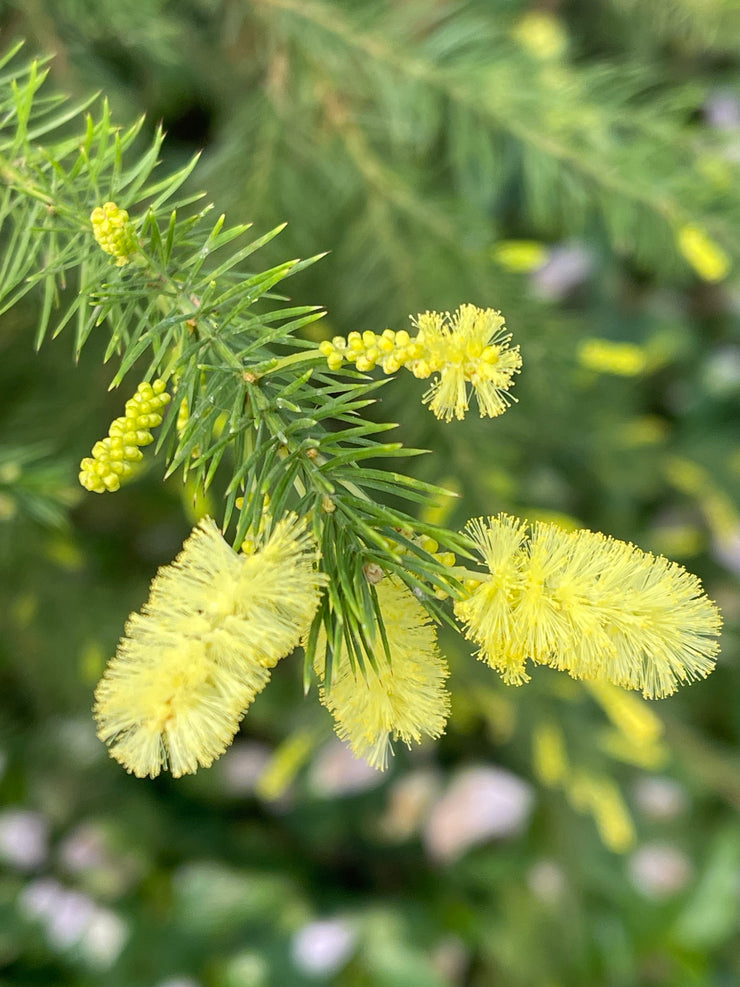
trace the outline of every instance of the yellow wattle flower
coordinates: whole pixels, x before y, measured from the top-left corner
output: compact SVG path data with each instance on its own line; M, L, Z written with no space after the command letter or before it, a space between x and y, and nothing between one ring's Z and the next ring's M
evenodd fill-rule
M597 373L628 377L637 376L644 372L648 365L648 355L644 348L634 344L598 338L591 338L581 341L577 352L578 360L582 366Z
M616 853L626 853L634 844L637 837L631 815L618 786L608 777L583 771L573 775L566 786L566 797L577 811L592 814L602 841L606 847Z
M689 224L682 227L677 234L677 245L682 255L698 275L704 280L712 283L722 281L728 274L731 268L731 262L729 257L723 249L716 243L702 227L696 224Z
M679 684L707 676L714 668L721 620L719 612L703 591L700 581L679 565L602 534L581 530L569 533L550 523L537 523L529 533L526 522L504 515L470 522L469 533L489 571L454 608L468 638L479 646L479 657L499 671L507 682L517 684L527 680L527 660L565 670L575 678L604 679L622 687L641 690L646 699L672 694Z
M423 380L437 374L424 398L436 416L446 421L463 418L468 408L470 385L477 398L481 417L494 417L503 413L513 399L507 393L521 367L519 347L509 348L510 334L505 330L503 317L493 309L481 309L465 303L454 314L433 312L420 313L412 322L418 333L412 338L406 330L395 332L387 328L380 336L370 331L349 333L346 338L339 336L323 341L318 348L327 361L328 368L333 371L341 369L345 362L353 363L358 371L367 372L379 366L389 375L405 367Z
M563 734L558 725L550 720L535 724L532 740L533 748L533 767L536 775L542 783L550 787L558 786L564 784L570 773L570 767Z
M505 240L497 243L491 249L490 254L495 263L506 270L515 273L530 273L541 267L548 258L548 250L545 244L538 241L518 240Z
M392 753L391 739L401 740L408 746L421 741L423 734L435 739L443 733L450 706L449 695L444 684L449 674L447 664L438 652L435 629L426 610L398 577L386 577L376 586L391 657L390 664L385 655L379 630L375 629L377 673L368 664L365 677L354 671L345 650L334 662L330 689L321 686L321 700L334 716L338 737L349 743L356 756L363 758L373 767L384 770Z
M477 400L481 417L495 417L503 413L513 399L508 394L514 375L520 371L522 362L518 347L509 348L511 334L505 330L502 314L492 309L481 309L466 303L452 313L424 312L413 321L418 330L416 342L421 349L419 358L409 362L408 367L417 377L424 378L437 374L424 399L437 418L447 421L462 419L468 409L469 389L471 384Z
M516 24L513 33L517 41L534 56L544 61L560 58L566 50L568 43L568 35L560 19L546 10L532 10L523 15Z
M325 577L314 569L316 551L303 522L290 515L279 522L263 545L251 555L238 554L223 538L211 518L202 519L173 563L162 568L152 582L148 603L127 622L126 631L96 690L94 711L100 739L109 745L111 755L137 777L155 777L165 767L176 777L210 765L231 743L246 709L268 681L272 667L297 646L312 621Z

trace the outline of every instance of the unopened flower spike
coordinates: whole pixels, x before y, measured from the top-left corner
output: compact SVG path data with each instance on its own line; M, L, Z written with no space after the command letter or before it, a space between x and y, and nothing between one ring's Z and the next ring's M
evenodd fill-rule
M143 457L140 447L154 442L150 429L159 426L162 421L162 410L171 401L164 381L159 379L151 383L145 382L138 385L137 392L126 403L124 416L115 419L110 427L108 436L94 444L91 457L84 458L80 465L79 481L85 489L98 493L119 490L122 480L131 475L135 466Z
M647 699L671 695L679 685L708 675L714 668L721 622L719 610L705 594L699 579L677 564L610 537L586 530L567 532L550 523L538 523L529 529L527 522L501 515L472 521L467 530L489 572L467 584L467 595L455 603L455 613L464 625L464 635L479 645L479 657L501 673L507 682L515 684L527 681L526 661L549 665L582 679L605 680L621 687L640 690Z
M106 202L103 206L97 207L92 211L90 218L95 239L103 251L116 258L116 266L123 266L127 264L138 248L138 243L135 232L127 211L118 207L115 202Z
M385 330L380 336L368 331L324 341L319 347L331 370L339 370L345 362L354 363L359 371L368 371L379 365L387 373L394 373L404 366L421 379L434 378L424 398L435 415L442 420L462 419L468 409L470 390L475 394L481 417L495 417L503 413L513 399L508 393L521 366L519 347L509 347L511 335L504 327L504 320L499 312L465 303L453 313L424 312L411 320L418 333L413 337L406 331Z
M345 650L335 661L330 688L321 687L321 700L334 716L338 736L348 743L357 757L364 758L374 768L384 770L392 753L391 739L401 740L408 746L421 741L423 734L435 739L443 733L450 706L449 695L444 685L449 673L446 661L439 655L434 627L425 608L399 578L387 576L375 585L383 618L391 659L389 664L383 649L379 629L376 630L378 672L368 665L364 676L354 669Z
M202 519L173 563L162 568L152 582L149 599L140 612L130 616L124 635L96 690L94 711L100 739L109 745L111 755L137 777L154 777L167 767L175 778L208 766L228 748L249 705L266 684L273 666L297 646L314 617L325 576L315 569L316 549L303 521L291 515L280 520L258 550L249 555L237 552L225 541L211 518Z

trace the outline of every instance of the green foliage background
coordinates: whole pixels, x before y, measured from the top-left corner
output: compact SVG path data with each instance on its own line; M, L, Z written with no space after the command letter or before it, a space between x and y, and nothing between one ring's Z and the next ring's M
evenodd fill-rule
M232 222L252 221L257 237L285 219L289 227L257 255L260 266L331 251L288 283L295 305L326 305L328 317L307 330L316 339L357 329L404 328L408 314L470 302L501 309L522 348L525 369L515 387L519 403L500 420L439 424L421 404L422 383L402 381L383 388L381 413L406 445L434 451L405 465L420 478L458 488L462 497L444 508L449 524L501 510L531 517L564 516L676 559L700 575L727 619L719 666L713 677L653 706L664 722L666 755L651 771L679 783L683 804L668 819L646 813L639 786L652 772L606 752L604 714L585 688L543 671L524 689L505 689L449 635L455 702L447 737L415 756L401 752L379 786L357 793L332 793L320 769L331 735L328 717L301 696L300 658L288 659L246 718L234 758L188 780L145 782L126 777L95 739L89 713L92 688L130 610L140 607L155 568L173 558L192 522L192 495L175 476L163 485L156 467L116 495L86 495L76 484L77 464L120 412L125 394L106 391L114 370L101 364L103 345L92 340L76 365L65 336L33 353L34 310L28 301L0 319L0 738L3 809L41 812L49 831L49 856L26 870L9 862L0 879L0 984L150 986L184 975L201 985L531 985L719 985L740 982L740 737L737 627L740 608L739 284L740 16L735 0L602 0L541 5L564 33L565 48L546 57L527 48L517 27L534 6L514 0L411 2L403 0L143 0L27 0L0 6L2 48L25 36L30 52L54 52L53 84L79 101L102 89L121 124L147 113L146 133L163 121L165 168L176 168L203 148L190 188L203 188ZM404 836L398 805L404 777L432 775L441 785L480 764L502 766L532 784L533 814L518 832L473 848L451 864L434 859L415 829ZM592 819L538 781L532 765L532 735L550 720L561 724L573 763L618 782L634 817L638 843L624 855L605 848ZM125 922L126 942L112 966L28 916L28 885L48 878L85 894ZM347 963L331 977L311 977L294 962L293 937L310 920L341 916L357 937ZM720 284L701 282L677 249L676 232L688 223L701 224L736 264ZM593 337L640 345L647 368L631 377L595 373L578 358L582 342ZM658 845L681 852L687 878L671 894L646 895L635 854ZM539 241L550 254L545 270L515 273L497 261L496 245L522 239ZM69 862L74 838L98 848L81 869ZM263 765L262 781L234 783L235 765Z

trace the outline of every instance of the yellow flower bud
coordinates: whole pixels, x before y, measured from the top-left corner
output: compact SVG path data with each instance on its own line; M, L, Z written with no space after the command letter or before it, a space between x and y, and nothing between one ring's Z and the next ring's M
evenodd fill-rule
M114 419L110 426L108 436L93 445L92 455L81 462L79 480L82 486L92 492L100 493L118 490L120 486L120 479L129 476L133 470L133 465L144 458L139 447L153 443L153 437L149 429L161 424L162 418L158 411L170 401L170 395L165 392L166 383L159 379L151 383L143 382L138 386L136 394L125 403L126 416Z
M128 263L138 248L138 243L133 226L126 211L121 209L113 202L107 202L101 207L94 208L90 216L94 236L102 250L116 258L117 266L123 266Z

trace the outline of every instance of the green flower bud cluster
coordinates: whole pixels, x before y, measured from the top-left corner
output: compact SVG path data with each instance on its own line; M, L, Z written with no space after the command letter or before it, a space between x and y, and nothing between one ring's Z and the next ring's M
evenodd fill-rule
M96 443L92 450L92 456L82 460L80 466L79 481L85 489L98 493L119 490L122 481L132 473L134 466L144 457L140 447L150 444L154 439L150 429L161 424L162 418L160 412L170 400L170 395L165 392L166 383L159 379L151 383L146 382L139 384L136 394L125 403L125 415L114 420L110 427L108 436Z
M127 211L119 208L114 202L107 202L101 207L96 207L92 212L90 217L92 224L94 237L103 250L117 259L117 266L125 266L139 247L135 232Z
M320 344L319 350L327 359L328 369L339 370L345 362L354 363L361 372L371 371L378 364L387 374L394 373L411 361L418 360L424 350L416 340L412 339L406 330L395 331L387 328L381 335L368 330L362 333L353 330L347 337L337 336Z

